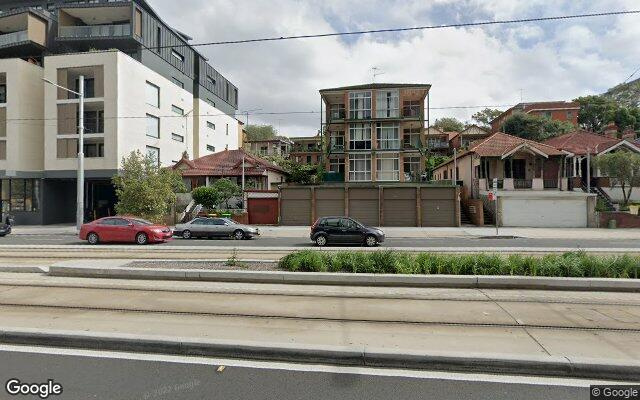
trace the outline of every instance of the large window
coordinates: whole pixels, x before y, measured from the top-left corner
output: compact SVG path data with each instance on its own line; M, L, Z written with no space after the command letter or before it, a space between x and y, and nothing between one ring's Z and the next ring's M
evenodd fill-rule
M344 173L344 158L331 158L329 161L329 171L335 173Z
M399 158L398 153L390 153L388 154L378 154L377 159L377 181L399 181Z
M330 138L330 149L336 151L340 151L344 150L344 132L332 132Z
M6 103L7 99L6 84L0 84L0 103Z
M331 104L330 107L330 120L340 120L345 118L345 108L344 104Z
M349 117L352 119L367 119L371 118L371 91L366 91L364 92L349 92Z
M376 92L376 118L399 118L399 97L398 90L380 90Z
M396 150L400 148L399 132L399 128L398 124L390 123L377 123L376 126L377 139L378 149L385 150L391 149Z
M175 105L172 105L172 112L178 115L183 116L184 114L184 110L181 108Z
M93 158L104 157L104 143L98 142L92 142L90 143L84 143L83 148L83 152L86 158Z
M94 133L104 133L104 110L90 110L84 112L84 132L89 134ZM76 109L76 117L79 126L79 113Z
M350 124L349 129L349 149L356 150L364 150L371 149L371 128L370 124L357 123L355 124Z
M33 212L38 211L39 207L40 183L39 179L2 179L0 182L0 200L2 212L19 211Z
M151 158L159 167L160 164L160 149L156 147L148 146L146 148L147 152L147 156Z
M420 167L420 156L407 156L405 155L403 160L404 162L403 168L405 176L405 181L415 181L419 179L422 171Z
M146 135L150 137L157 138L161 137L160 136L160 125L159 118L149 114L147 114Z
M85 78L84 81L84 97L87 98L94 98L95 96L95 79L93 78ZM80 91L80 85L79 78L75 78L75 86L74 90L79 93ZM69 94L72 95L72 98L78 98L78 96L72 93Z
M349 181L371 181L371 154L349 154Z
M172 49L171 52L172 57L179 63L179 67L180 65L181 67L184 62L184 56L176 51L175 49Z
M403 140L405 149L417 149L421 147L421 134L422 128L408 128L404 130L404 136Z
M154 107L159 108L160 106L160 91L159 87L149 82L146 82L146 103Z

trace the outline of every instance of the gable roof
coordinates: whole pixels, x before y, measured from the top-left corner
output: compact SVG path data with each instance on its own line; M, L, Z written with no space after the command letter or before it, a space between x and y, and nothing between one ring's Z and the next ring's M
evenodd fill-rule
M242 161L244 156L245 164L245 176L257 176L262 175L267 171L272 171L284 174L286 173L284 169L266 160L244 151L243 149L236 150L226 150L204 156L193 160L189 160L184 158L177 162L172 168L179 171L184 176L242 176Z
M579 129L579 130L548 139L544 143L555 147L561 150L565 150L577 155L586 155L588 151L591 154L598 154L625 141L622 139L614 138Z
M475 124L469 126L461 132L459 132L463 135L488 135L490 132L490 130Z

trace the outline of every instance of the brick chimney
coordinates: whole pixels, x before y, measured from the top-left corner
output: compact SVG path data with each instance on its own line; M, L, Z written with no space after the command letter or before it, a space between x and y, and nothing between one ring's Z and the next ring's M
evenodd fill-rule
M629 141L633 142L636 138L637 137L636 133L633 129L628 127L623 132L621 138L626 140Z
M618 127L617 126L614 122L611 122L605 126L603 131L603 135L609 137L613 138L617 138L618 131Z

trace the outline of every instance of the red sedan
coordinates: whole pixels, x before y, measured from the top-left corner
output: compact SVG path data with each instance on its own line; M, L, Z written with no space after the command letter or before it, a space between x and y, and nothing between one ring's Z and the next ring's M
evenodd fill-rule
M163 242L172 238L172 232L169 227L152 223L143 219L132 217L116 216L118 217L105 217L82 225L79 235L81 240L87 240L89 244L95 244L107 242L131 242L143 245L149 243Z

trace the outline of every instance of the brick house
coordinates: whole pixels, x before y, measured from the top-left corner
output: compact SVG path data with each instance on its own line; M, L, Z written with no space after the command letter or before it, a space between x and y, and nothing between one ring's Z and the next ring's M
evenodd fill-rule
M322 139L320 135L308 137L291 137L290 139L293 143L288 158L301 164L316 165L323 162L323 158Z
M491 128L491 132L498 132L505 120L515 112L524 112L522 113L546 117L553 120L562 121L568 121L577 126L578 124L577 118L580 107L578 102L556 101L550 102L540 102L520 103L507 110L490 122Z

